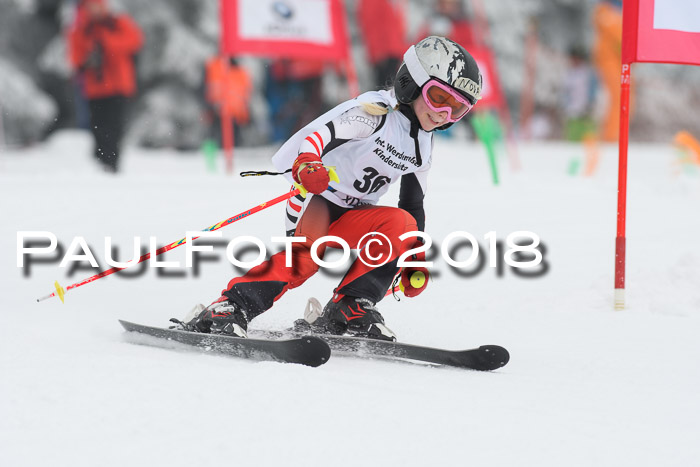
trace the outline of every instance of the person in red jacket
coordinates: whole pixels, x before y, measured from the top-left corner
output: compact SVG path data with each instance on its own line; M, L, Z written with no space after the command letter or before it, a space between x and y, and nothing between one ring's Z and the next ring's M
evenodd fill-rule
M91 117L90 125L95 141L95 156L108 172L117 172L120 146L123 133L127 99L136 93L136 84L134 56L142 47L143 37L141 30L133 20L125 14L113 14L109 9L105 0L82 0L78 7L79 11L75 24L69 34L69 54L70 62L76 73L81 75L84 95L89 102Z
M406 40L406 29L404 15L404 2L397 0L360 0L357 10L358 21L366 49L367 57L374 73L375 86L379 89L384 88L393 79L401 64L403 55L408 44Z

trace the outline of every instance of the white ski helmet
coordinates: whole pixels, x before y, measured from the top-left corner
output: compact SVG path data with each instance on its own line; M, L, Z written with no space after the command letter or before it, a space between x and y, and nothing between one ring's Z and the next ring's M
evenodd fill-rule
M404 62L397 73L394 83L395 94L399 102L409 104L420 96L422 86L432 78L439 80L461 94L473 105L481 98L482 77L477 64L473 57L461 46L452 40L438 36L429 36L408 49L404 55Z

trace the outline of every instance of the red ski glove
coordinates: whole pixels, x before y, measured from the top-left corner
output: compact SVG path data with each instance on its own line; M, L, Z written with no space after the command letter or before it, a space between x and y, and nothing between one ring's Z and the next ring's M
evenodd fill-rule
M324 166L320 157L312 153L302 153L296 159L292 167L292 175L294 180L305 188L309 192L315 194L319 194L325 191L328 187L330 180L328 170Z
M402 271L399 284L400 289L406 297L414 297L421 293L427 286L430 275L429 270L425 267L410 266L404 268ZM421 252L411 256L411 261L421 262L426 261L425 252Z

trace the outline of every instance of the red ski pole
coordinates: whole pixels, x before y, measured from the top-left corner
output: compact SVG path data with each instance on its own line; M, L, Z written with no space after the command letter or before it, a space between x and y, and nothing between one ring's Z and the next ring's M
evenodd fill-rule
M251 208L203 230L204 231L214 231L245 218L271 206L295 196L302 192L303 188L298 187L285 194ZM113 267L113 268L103 271L79 282L69 285L64 289L56 280L55 285L56 291L36 300L39 302L55 296L58 296L64 303L64 295L70 290L79 287L126 268L120 267ZM156 256L173 249L187 242L185 237L181 239L157 250L156 249L154 256ZM135 264L148 260L151 256L150 252L141 256ZM194 237L193 240L200 237Z

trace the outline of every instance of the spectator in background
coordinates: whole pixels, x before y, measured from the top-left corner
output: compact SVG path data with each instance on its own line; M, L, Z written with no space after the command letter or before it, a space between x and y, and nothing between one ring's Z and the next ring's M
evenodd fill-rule
M596 39L593 53L593 57L600 81L607 92L608 102L606 114L601 124L599 133L601 140L610 142L618 140L619 134L620 104L620 82L622 38L622 21L621 0L605 0L597 5L594 11L594 24L596 31Z
M136 93L136 84L134 56L142 47L143 39L141 31L135 22L125 14L112 14L105 0L82 0L79 7L84 13L77 15L76 23L69 33L69 57L71 65L82 78L83 90L89 103L90 113L90 126L95 142L94 154L107 172L117 172L120 152L120 145L124 130L127 99Z
M273 128L272 140L276 142L282 141L309 123L321 113L324 108L322 92L322 81L325 65L324 61L297 59L280 59L271 62L267 68L267 75L265 93L269 106Z
M569 62L569 67L565 75L562 99L562 108L564 115L565 126L564 131L566 139L572 141L581 141L587 136L595 134L595 126L592 115L595 98L596 84L595 74L589 62L588 55L583 47L575 46L570 49L568 54Z
M360 0L357 12L359 24L366 48L367 57L374 73L374 83L377 88L386 88L394 77L402 62L404 53L407 47L405 24L402 8L403 0Z
M419 35L423 37L433 34L448 37L465 47L467 49L480 45L475 39L472 22L469 16L462 0L437 0L434 4L432 16L431 14Z
M217 140L221 141L221 119L231 118L234 125L234 144L240 145L240 127L248 125L249 121L249 104L253 88L249 74L234 58L214 57L206 63L206 101L214 110L213 132Z

